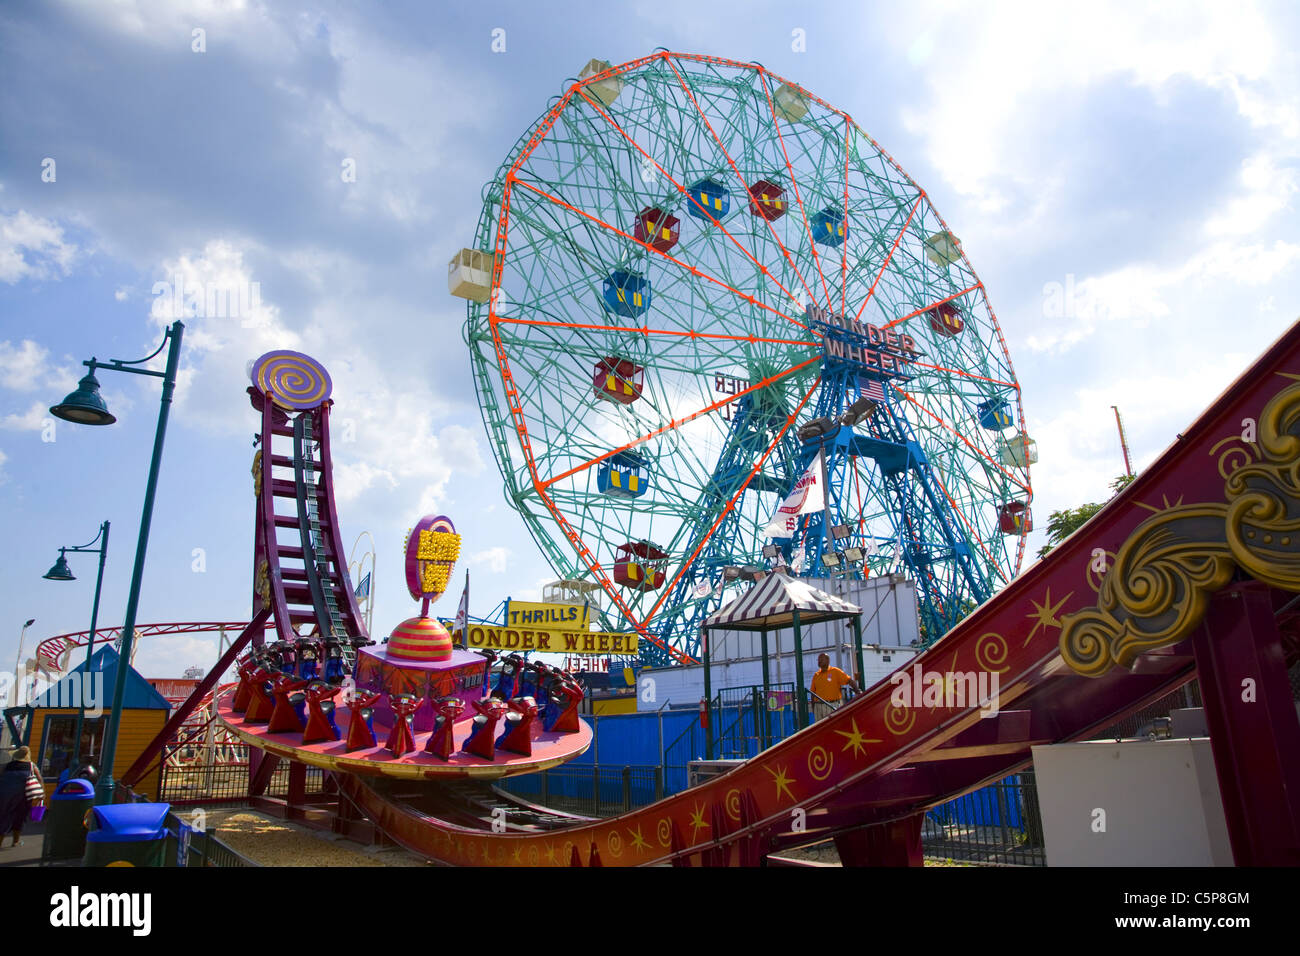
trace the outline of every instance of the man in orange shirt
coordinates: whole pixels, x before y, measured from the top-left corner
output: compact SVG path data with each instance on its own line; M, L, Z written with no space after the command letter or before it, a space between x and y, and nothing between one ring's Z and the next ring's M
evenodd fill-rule
M856 692L860 691L857 681L838 668L830 666L829 654L821 653L818 658L818 670L812 677L811 685L814 720L821 720L842 705L842 688L847 684Z

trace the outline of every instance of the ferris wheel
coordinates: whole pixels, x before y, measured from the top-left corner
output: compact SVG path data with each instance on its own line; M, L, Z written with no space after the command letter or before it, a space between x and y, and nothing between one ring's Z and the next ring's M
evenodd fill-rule
M450 264L449 287L468 300L465 330L480 405L509 499L562 581L601 586L615 624L640 630L648 663L696 657L702 620L725 600L725 584L775 566L818 577L904 573L916 582L921 621L931 641L1018 573L1031 523L1029 466L1036 460L1010 355L985 291L956 239L917 184L845 113L757 65L662 51L617 67L594 60L521 138L486 188L474 243ZM774 525L779 506L819 474L827 506Z

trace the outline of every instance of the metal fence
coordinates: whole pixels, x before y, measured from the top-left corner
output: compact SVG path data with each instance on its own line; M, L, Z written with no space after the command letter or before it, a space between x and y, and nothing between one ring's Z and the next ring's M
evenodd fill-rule
M210 762L195 761L183 762L177 760L171 745L165 749L160 782L160 801L176 804L205 803L246 800L249 796L249 744L233 744L223 748L218 759ZM281 761L275 770L265 792L265 796L286 797L289 789L289 761ZM306 792L310 794L322 793L326 771L315 767L306 767Z
M924 818L922 836L923 852L926 857L972 863L1035 866L1046 866L1046 859L1039 803L1033 773L1024 772L929 810Z
M656 802L665 795L662 768L657 766L568 766L554 768L538 773L505 778L497 784L500 790L556 810L594 817L612 816Z
M167 846L165 850L164 865L170 867L257 867L261 865L235 851L216 838L211 830L197 831L189 830L186 835L187 845L183 863L180 848L184 823L173 813L169 813L166 819L167 835Z

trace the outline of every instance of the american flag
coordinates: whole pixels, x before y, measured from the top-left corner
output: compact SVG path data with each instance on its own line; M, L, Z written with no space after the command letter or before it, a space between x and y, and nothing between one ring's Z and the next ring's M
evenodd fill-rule
M873 378L862 378L860 382L863 397L870 399L880 404L884 404L886 400L882 382Z

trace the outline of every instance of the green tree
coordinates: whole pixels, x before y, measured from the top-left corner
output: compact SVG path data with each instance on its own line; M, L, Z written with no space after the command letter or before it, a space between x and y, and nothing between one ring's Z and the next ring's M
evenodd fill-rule
M1055 511L1051 513L1046 530L1047 542L1037 553L1038 558L1043 558L1057 545L1099 512L1110 499L1105 502L1086 503L1076 508ZM1129 475L1121 475L1113 480L1109 486L1112 491L1112 498L1131 483L1135 476Z

